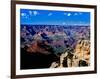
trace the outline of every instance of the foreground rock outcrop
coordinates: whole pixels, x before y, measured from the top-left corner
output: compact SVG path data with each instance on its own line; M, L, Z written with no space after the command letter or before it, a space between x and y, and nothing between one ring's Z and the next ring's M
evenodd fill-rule
M55 62L52 63L50 67L50 68L63 67L74 67L85 66L89 66L90 64L90 44L89 40L79 40L76 45L75 49L73 51L69 51L67 50L63 53L60 55L60 58L59 63Z

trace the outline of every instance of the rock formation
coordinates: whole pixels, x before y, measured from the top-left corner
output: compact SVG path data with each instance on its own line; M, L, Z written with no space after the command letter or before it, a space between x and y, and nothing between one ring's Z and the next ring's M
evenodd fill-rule
M79 40L77 43L74 51L70 51L66 50L65 52L60 55L60 62L59 63L55 62L52 63L50 68L61 67L74 67L85 66L89 66L90 64L90 44L89 40Z

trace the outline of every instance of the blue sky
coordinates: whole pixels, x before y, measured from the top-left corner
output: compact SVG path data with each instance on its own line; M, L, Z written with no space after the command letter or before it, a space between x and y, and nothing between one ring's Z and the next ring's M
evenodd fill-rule
M36 25L43 25L41 24L46 25L67 25L80 24L85 25L83 24L88 25L90 24L90 12L80 12L76 11L78 12L72 11L60 11L48 10L44 10L30 9L20 9L20 22L21 24Z

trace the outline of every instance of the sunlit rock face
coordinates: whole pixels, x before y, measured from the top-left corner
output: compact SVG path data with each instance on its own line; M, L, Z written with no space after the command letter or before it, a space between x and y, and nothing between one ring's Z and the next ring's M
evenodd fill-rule
M79 66L79 61L81 60L85 61L87 65L90 65L90 41L88 40L79 40L76 46L74 55L73 60L74 60L73 65L74 66Z
M68 52L68 51L63 52L60 56L60 61L59 59L60 62L59 63L55 62L52 63L50 67L50 68L63 67L76 67L85 66L89 66L90 64L90 41L88 40L79 40L76 45L76 47L74 51L72 52L73 51Z

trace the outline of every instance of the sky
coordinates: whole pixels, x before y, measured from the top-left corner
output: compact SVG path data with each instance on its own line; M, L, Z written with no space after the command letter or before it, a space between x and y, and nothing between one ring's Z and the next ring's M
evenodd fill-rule
M62 11L48 10L44 10L30 9L20 9L20 22L21 24L34 25L74 25L72 24L77 25L89 25L90 23L90 12L80 12L76 11L78 12L72 11Z

